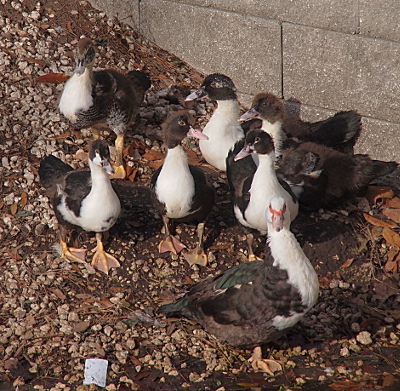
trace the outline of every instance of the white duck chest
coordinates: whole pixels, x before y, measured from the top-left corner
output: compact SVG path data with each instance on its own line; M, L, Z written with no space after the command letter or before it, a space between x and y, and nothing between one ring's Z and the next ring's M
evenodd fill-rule
M167 217L177 219L187 216L190 212L195 192L195 186L194 179L190 171L185 153L181 146L174 147L176 148L169 149L155 186L155 191L157 198L160 202L165 204L166 213Z
M59 111L74 124L77 120L77 115L79 111L86 111L93 105L92 86L88 71L85 71L84 75L79 76L75 74L66 82L64 89L59 102Z

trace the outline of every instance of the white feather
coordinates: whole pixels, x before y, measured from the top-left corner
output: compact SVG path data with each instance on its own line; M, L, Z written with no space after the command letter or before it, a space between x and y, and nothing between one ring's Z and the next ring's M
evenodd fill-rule
M155 192L159 201L165 204L166 210L166 215L170 218L181 218L187 216L188 212L190 211L195 191L194 180L190 172L186 155L182 147L179 145L174 148L169 149L155 186Z
M59 109L62 114L72 122L76 122L78 111L82 110L84 111L89 109L93 105L92 86L89 69L87 68L84 73L80 76L74 73L68 80L65 85L59 103Z
M226 171L226 165L225 161L229 151L233 147L236 142L244 137L244 133L241 126L238 122L239 114L239 104L237 100L226 100L222 101L218 101L218 106L215 110L211 118L203 130L203 134L208 136L208 140L199 140L199 146L205 160L211 165L222 171Z

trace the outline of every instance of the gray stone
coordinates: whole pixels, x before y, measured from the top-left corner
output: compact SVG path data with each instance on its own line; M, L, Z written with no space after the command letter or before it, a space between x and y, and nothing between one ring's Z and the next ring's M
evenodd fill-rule
M246 15L249 15L286 22L296 23L320 28L350 33L354 33L358 32L359 25L358 20L358 3L344 0L308 0L304 1L274 0L267 1L251 0L244 1L230 0L176 0L177 2L230 11Z
M360 34L376 38L400 41L400 26L399 22L400 8L400 2L397 0L376 0L372 2L369 0L359 0L360 14Z
M398 67L398 59L400 55L400 43L378 40L285 23L283 27L283 75L284 85L283 89L285 98L293 97L299 100L304 104L337 110L352 109L358 110L362 115L393 122L400 122L400 102L398 92L400 88L400 67Z
M147 38L167 50L182 58L191 65L205 73L220 72L231 76L239 90L252 94L265 89L279 94L281 90L281 30L279 22L207 8L189 6L184 4L155 0L148 0L140 4L141 20L141 30Z

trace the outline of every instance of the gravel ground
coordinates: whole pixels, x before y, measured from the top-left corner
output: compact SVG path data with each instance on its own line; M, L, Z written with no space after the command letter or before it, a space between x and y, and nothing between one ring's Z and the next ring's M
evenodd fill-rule
M198 280L246 260L245 230L237 224L232 213L225 176L203 163L196 143L186 145L191 163L201 164L217 192L217 204L206 227L210 264L206 267L189 266L182 257L160 256L157 251L162 223L149 204L148 182L152 173L162 162L163 150L160 138L160 124L169 112L182 108L182 100L192 88L198 87L204 76L172 55L146 42L132 29L91 8L87 2L74 0L62 4L53 0L38 2L1 0L0 11L0 96L2 100L0 130L0 213L0 390L87 390L96 388L82 385L85 359L95 357L108 359L109 365L106 390L353 390L398 390L400 386L400 301L398 273L385 270L390 252L398 252L398 247L389 245L382 237L382 228L367 223L361 212L380 217L381 203L370 204L365 198L359 198L341 210L302 215L293 224L293 230L319 274L321 286L319 302L303 321L283 338L265 349L264 354L282 361L285 371L272 378L253 372L247 360L251 352L226 348L192 322L169 320L154 315L158 305L171 299ZM98 68L111 67L121 70L143 69L149 72L153 85L149 91L134 127L127 136L126 160L130 179L114 183L124 205L121 217L111 231L107 247L122 263L107 276L87 265L69 263L58 257L53 245L57 243L56 222L44 190L38 182L37 170L40 158L53 153L74 167L85 166L73 156L80 149L86 150L90 132L76 132L63 123L57 111L57 101L64 83L44 82L42 76L52 73L71 74L74 45L81 34L91 36L99 45ZM192 105L199 117L197 124L201 129L214 109L213 102L204 101ZM190 248L195 245L195 227L180 225L176 231ZM79 234L72 239L90 249L96 245L92 234ZM264 238L256 235L258 254L263 252ZM113 145L114 133L103 132L103 136Z

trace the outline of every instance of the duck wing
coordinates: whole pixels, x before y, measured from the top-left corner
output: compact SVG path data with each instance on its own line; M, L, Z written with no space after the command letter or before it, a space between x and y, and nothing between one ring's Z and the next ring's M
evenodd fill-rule
M51 188L51 187L69 172L73 170L73 168L59 159L53 155L49 155L40 161L40 165L38 171L40 180L43 186L47 189Z

